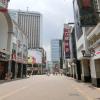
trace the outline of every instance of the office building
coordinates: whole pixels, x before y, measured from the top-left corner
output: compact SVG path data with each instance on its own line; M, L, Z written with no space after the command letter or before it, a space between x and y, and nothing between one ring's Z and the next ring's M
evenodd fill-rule
M85 24L84 24L85 26L83 27L81 22L81 28L79 23L83 20L80 21L79 17L80 17L80 11L79 11L80 9L78 4L79 1L75 0L73 0L74 13L75 25L76 44L77 46L77 58L80 62L81 72L81 80L85 82L92 82L92 84L98 87L100 87L100 66L99 68L100 64L100 25L99 20L97 23L97 18L99 17L99 13L95 13L98 12L99 12L100 4L99 0L93 0L89 1L87 6L89 5L91 5L91 7L89 8L87 7L87 11L86 9L81 9L81 10L85 10L83 11L90 13L89 17L94 16L93 15L93 14L97 15L91 18L89 18L90 20L91 21L87 20L87 22L85 19ZM94 13L89 12L89 9L90 9L96 9L91 11ZM92 22L92 18L95 19L96 19L94 24L94 22ZM88 17L87 13L86 15L84 14L85 15L81 15L82 16L86 16ZM93 2L94 1L96 2Z
M11 16L19 25L26 34L28 37L28 48L30 49L40 47L42 41L41 40L41 29L42 19L42 15L41 14L37 12L28 11L24 11L18 10L20 11L13 10L9 10L9 12Z
M57 64L58 64L60 68L60 64L61 54L61 42L63 42L59 39L54 39L52 40L51 41L51 60L54 67L56 63Z

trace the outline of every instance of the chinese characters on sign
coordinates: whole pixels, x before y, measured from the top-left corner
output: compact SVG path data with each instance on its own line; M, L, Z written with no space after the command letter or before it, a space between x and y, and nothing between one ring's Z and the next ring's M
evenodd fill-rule
M64 47L65 57L66 59L70 58L70 50L69 41L69 37L70 29L64 28Z

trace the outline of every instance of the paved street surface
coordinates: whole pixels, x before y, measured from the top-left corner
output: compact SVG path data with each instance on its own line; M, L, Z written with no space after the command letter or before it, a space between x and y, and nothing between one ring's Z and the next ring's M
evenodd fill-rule
M97 88L92 86L91 84L87 84L80 82L78 82L71 78L69 78L65 76L59 76L61 75L56 76L50 75L52 76L41 75L39 76L35 76L25 79L9 82L1 84L0 85L0 100L100 100L100 89Z

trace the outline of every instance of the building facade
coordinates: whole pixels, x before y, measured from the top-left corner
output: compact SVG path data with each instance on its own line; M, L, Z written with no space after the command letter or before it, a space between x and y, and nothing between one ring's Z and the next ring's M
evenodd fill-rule
M97 25L90 25L87 27L88 26L82 27L80 27L79 21L80 23L79 15L80 17L79 13L79 9L77 0L74 0L73 3L74 10L75 26L76 43L77 47L77 58L80 62L81 72L81 80L85 82L92 82L92 84L98 87L100 87L100 67L99 69L100 63L100 32L99 27L100 29L99 22L98 20ZM96 11L99 12L100 4L99 0L95 0L95 2L93 3L95 6Z
M19 78L26 77L26 73L27 69L26 67L27 63L28 58L27 60L28 52L28 39L27 35L23 32L19 25L13 20L12 19L13 28L13 32L11 36L11 47L10 51L11 53L9 67L9 72L12 72L12 78Z
M7 7L8 7L8 1L10 0L0 0L0 24L1 22L0 27L0 80L15 78L19 77L20 78L26 76L26 72L27 56L27 37L26 35L15 21L11 19L10 15L9 15Z
M10 50L11 36L12 30L10 28L12 25L8 22L11 20L8 13L7 12L8 8L7 10L8 4L9 1L7 0L0 0L0 80L5 79L5 73L9 72L8 71L8 67L10 56Z
M37 12L26 11L22 11L18 10L20 11L13 10L9 10L9 12L11 16L18 24L23 30L26 34L28 37L28 47L29 49L36 48L41 46L41 42L42 42L41 38L42 30L41 29L42 25L41 27L42 23L42 15L41 14Z
M27 64L28 71L29 73L34 75L39 74L44 74L44 72L46 68L46 51L42 48L38 48L36 49L32 49L28 50L28 66Z

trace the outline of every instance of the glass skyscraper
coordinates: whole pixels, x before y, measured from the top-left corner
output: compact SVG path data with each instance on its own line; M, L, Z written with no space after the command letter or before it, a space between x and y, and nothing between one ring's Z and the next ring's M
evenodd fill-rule
M56 64L60 65L61 51L61 40L59 39L55 39L51 40L51 60L54 66Z

